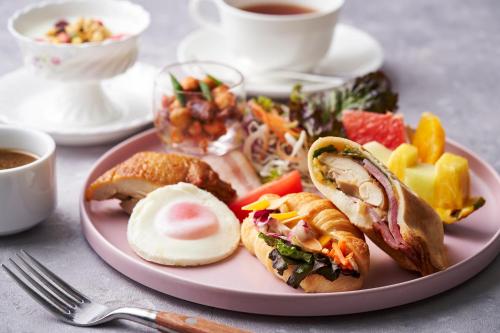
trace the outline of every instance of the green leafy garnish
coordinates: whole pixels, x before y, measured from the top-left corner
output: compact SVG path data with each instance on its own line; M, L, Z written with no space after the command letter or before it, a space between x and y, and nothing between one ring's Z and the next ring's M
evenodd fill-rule
M341 156L342 155L351 157L355 159L364 159L365 157L360 150L354 148L348 147L341 152Z
M316 158L320 156L321 154L326 153L335 153L339 151L332 145L328 145L328 146L321 147L314 151L313 156L313 158Z
M207 101L212 101L213 98L212 97L211 91L208 85L203 81L199 81L199 85L203 96Z
M267 244L273 248L268 257L272 262L272 267L276 270L279 275L283 275L284 271L293 265L293 270L286 283L294 288L298 288L303 279L312 274L318 274L324 277L330 281L337 279L341 273L345 275L350 275L355 277L359 277L359 273L355 271L342 271L339 266L330 260L330 258L320 253L311 253L304 251L299 247L294 245L287 241L280 238L270 236L263 233L259 233L258 237L264 240Z
M289 244L286 244L283 240L279 239L276 244L276 248L280 254L284 256L292 259L305 261L305 262L309 263L312 261L313 257L311 253L305 252L301 250L297 247L293 245Z
M182 85L181 85L177 79L173 74L169 73L171 80L171 82L174 92L176 98L179 102L181 106L185 106L186 104L186 97L183 91Z
M279 275L283 275L284 271L288 268L288 263L284 260L283 256L279 253L277 249L273 249L270 253L268 258L272 260L272 267L277 270L277 271Z
M222 81L209 74L206 74L206 77L211 80L214 81L215 85L218 86L222 85L223 84Z
M303 263L305 264L297 265L293 272L289 277L287 281L287 284L294 288L298 288L303 279L304 279L311 273L313 268L313 264L311 263Z
M337 109L344 110L350 109L367 111L379 113L384 113L389 111L393 111L397 109L398 95L391 90L391 83L385 74L381 71L378 71L356 78L351 87L337 91L336 99L337 101Z
M312 139L324 136L345 136L342 123L342 115L344 110L360 110L379 113L392 112L397 109L397 105L398 95L392 91L390 82L387 76L383 72L377 71L357 78L352 82L328 92L320 92L309 94L302 93L301 85L295 85L290 95L288 107L289 107L291 121L296 120Z
M277 238L269 236L261 232L262 233L259 233L258 237L264 240L268 246L275 247L278 240Z

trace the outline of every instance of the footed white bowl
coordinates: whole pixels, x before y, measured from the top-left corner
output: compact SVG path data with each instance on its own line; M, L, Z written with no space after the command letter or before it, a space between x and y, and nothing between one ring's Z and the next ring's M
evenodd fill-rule
M16 39L22 52L25 64L39 77L62 82L60 86L35 98L40 102L51 107L49 113L44 115L49 125L64 127L77 125L91 127L110 123L120 119L123 113L119 104L111 100L102 89L100 81L123 73L135 63L138 53L138 39L142 32L150 25L150 16L142 7L127 1L107 0L56 0L30 5L16 12L8 21L8 29ZM93 18L101 20L114 36L120 36L100 42L77 44L55 44L42 40L47 30L57 21L61 19L71 21L79 17Z

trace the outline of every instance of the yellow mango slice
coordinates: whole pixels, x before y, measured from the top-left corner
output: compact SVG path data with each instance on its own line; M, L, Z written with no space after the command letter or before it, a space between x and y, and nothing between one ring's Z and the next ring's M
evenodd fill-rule
M435 164L436 171L435 190L435 203L434 207L445 209L459 209L463 208L468 198L470 185L468 160L463 157L449 153L444 153Z
M372 141L363 145L363 147L382 163L387 166L388 161L392 151L383 145L378 142L374 141Z
M396 148L391 154L388 161L387 165L390 171L391 171L402 181L404 181L405 173L405 169L416 165L418 160L418 151L416 147L409 144L403 143Z
M422 199L432 206L434 206L435 179L436 175L435 170L435 165L422 163L415 166L405 169L404 182L411 189Z
M265 200L260 200L244 206L243 205L242 210L249 211L261 210L265 209L270 206L270 201L263 199Z
M420 160L425 163L429 163L433 164L440 158L444 151L445 145L445 132L438 117L428 112L424 112L421 117L420 121L414 134L412 144L417 147Z
M291 212L279 213L273 213L269 215L270 217L278 220L279 221L287 220L294 217L298 215L298 212L296 211L289 211Z

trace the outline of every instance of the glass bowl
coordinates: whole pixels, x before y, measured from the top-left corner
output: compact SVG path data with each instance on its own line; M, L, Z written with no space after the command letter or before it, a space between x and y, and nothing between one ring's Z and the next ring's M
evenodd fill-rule
M161 139L168 148L195 155L202 155L206 154L223 155L229 151L240 146L242 142L242 129L241 125L246 97L245 95L243 75L237 70L227 65L208 61L193 61L189 62L172 64L164 67L156 77L154 87L154 124Z

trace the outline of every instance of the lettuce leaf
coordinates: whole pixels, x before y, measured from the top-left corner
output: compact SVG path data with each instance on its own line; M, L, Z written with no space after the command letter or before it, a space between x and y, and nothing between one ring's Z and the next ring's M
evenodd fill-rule
M336 280L341 274L348 275L355 277L359 277L359 273L354 271L342 271L338 265L333 262L330 258L320 253L311 253L303 251L300 247L296 246L285 240L262 233L259 233L258 237L264 240L267 244L273 248L268 257L272 262L272 267L276 270L279 275L283 275L284 271L293 265L293 270L286 283L294 288L298 288L303 279L312 274L318 274L324 277L330 281Z

